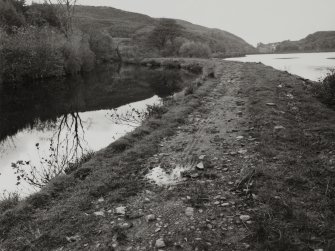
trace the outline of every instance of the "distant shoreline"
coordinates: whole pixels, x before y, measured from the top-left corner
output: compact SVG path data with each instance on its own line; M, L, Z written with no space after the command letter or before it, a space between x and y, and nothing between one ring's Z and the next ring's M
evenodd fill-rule
M326 51L303 51L287 52L282 52L266 53L257 53L245 54L248 55L263 55L280 54L305 54L309 53L307 54L318 53L328 53L335 52L335 48L334 50Z

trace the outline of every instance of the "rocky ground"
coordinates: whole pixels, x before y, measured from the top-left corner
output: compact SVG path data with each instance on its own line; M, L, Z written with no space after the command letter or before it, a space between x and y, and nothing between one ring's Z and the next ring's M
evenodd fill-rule
M51 210L54 219L55 207L64 210L65 217L60 219L77 227L54 227L59 231L63 231L63 241L54 245L50 250L323 250L331 250L334 245L335 231L331 224L334 220L334 171L332 159L335 134L334 127L335 113L322 105L310 95L308 82L295 76L259 64L214 61L209 62L215 73L213 77L206 80L200 89L205 95L197 97L199 104L190 112L185 114L184 122L173 128L173 132L157 142L156 150L136 161L137 172L136 191L129 196L130 185L121 190L110 189L103 193L89 197L91 206L69 215L66 207L54 204L43 209L44 221L48 220L47 216ZM48 244L42 240L43 233L34 238L39 244L35 250L47 250ZM45 230L49 239L55 234L50 228ZM150 179L159 168L160 174L156 180ZM313 166L322 173L310 175ZM122 197L122 192L127 195L123 198L116 198L116 193ZM316 115L316 111L323 112L321 117ZM73 203L74 198L63 203ZM309 171L302 171L306 165ZM91 220L81 220L86 217Z

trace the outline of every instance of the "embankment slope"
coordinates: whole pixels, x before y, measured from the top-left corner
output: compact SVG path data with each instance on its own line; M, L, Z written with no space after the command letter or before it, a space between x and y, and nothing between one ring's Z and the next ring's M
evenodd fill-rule
M56 179L52 184L16 207L0 214L0 247L5 250L172 250L303 250L322 248L326 250L334 250L334 206L335 186L334 171L335 113L310 95L310 84L297 77L260 64L201 60L197 63L214 72L214 78L206 77L199 88L189 92L187 96L173 100L166 105L166 110L152 118L134 132L103 150L73 174ZM160 187L145 179L145 175L153 168L160 166L168 172L179 166L192 167L182 175L186 179L176 186ZM195 62L181 59L177 62L184 67Z

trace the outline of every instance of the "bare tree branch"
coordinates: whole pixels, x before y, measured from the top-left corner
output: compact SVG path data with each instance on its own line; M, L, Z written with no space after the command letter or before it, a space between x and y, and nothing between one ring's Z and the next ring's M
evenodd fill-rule
M77 1L78 0L48 0L49 5L56 5L57 7L58 13L58 17L62 27L62 30L67 39L70 35L73 31L73 21L75 12L75 8Z

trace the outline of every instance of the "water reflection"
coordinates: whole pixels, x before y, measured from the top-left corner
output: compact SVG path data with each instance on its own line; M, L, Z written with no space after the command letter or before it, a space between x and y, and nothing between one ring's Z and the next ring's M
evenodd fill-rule
M20 87L2 86L0 92L0 192L4 190L12 191L17 189L15 183L21 183L20 187L21 193L31 193L31 183L38 187L42 185L36 181L46 182L59 172L64 172L69 163L74 163L78 157L91 151L96 151L106 146L116 139L131 131L140 124L147 111L147 106L160 104L163 98L183 88L183 83L195 77L179 71L170 70L166 71L135 67L119 67L109 66L98 70L91 74L65 81L51 81L47 83L31 83ZM136 120L121 123L116 118L136 118ZM22 176L29 174L32 179L24 182ZM41 172L46 179L42 180L39 176Z

